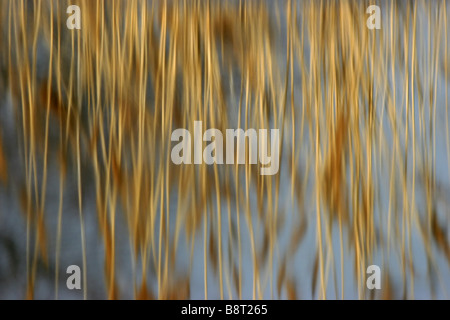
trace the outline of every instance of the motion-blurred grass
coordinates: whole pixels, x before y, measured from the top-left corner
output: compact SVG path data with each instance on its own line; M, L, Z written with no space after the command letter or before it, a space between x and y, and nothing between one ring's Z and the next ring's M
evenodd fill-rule
M221 298L304 298L298 289L306 287L312 298L346 298L346 270L350 270L359 298L415 298L415 278L426 277L431 297L448 289L449 277L440 278L441 271L449 272L450 257L448 200L450 148L448 122L449 60L449 1L381 1L382 30L369 30L366 25L368 1L152 1L92 0L64 1L0 0L0 95L11 98L20 157L12 158L0 135L0 181L5 191L17 186L15 194L22 207L21 220L26 222L26 282L26 298L35 298L38 265L42 262L55 277L55 298L64 268L60 264L62 228L67 181L76 181L83 260L83 297L89 298L89 260L86 255L85 218L96 214L104 252L104 276L107 298L121 298L121 290L117 283L119 266L128 258L117 254L119 215L126 221L133 268L133 296L139 299L191 298L191 270L179 270L179 252L186 252L187 263L192 269L195 247L202 245L204 298L208 298L213 287ZM282 145L280 173L273 176L259 176L258 165L174 165L170 159L172 130L179 128L193 129L194 121L202 121L205 128L280 128ZM383 270L382 291L366 290L366 267L376 262ZM82 30L66 29L67 6L76 4L82 9ZM56 229L48 228L47 194L59 193ZM84 211L84 190L89 183L94 185L97 212ZM419 250L426 259L426 272L419 274L414 257ZM294 261L300 254L302 263L312 265L308 272L298 272ZM12 160L23 169L23 176L8 174ZM58 167L57 183L48 183L49 167ZM313 232L316 241L301 247L306 233ZM243 294L244 279L251 278L251 295ZM401 279L394 281L391 271L397 267ZM250 272L244 272L244 261L251 261ZM56 238L56 246L48 246L49 238Z

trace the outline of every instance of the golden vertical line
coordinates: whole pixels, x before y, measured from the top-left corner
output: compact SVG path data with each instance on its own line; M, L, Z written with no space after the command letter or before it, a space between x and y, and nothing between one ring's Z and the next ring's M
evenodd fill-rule
M60 123L59 130L59 142L60 154L59 152L60 170L59 201L56 243L55 254L55 300L58 300L58 295L59 269L60 265L59 265L61 245L62 219L64 184L66 165L64 162L63 150L64 146L63 141L63 131L61 115L58 120ZM62 81L61 76L61 28L60 26L61 22L60 7L58 1L56 6L57 18L57 32L58 36L57 43L57 65L56 76L58 97L58 101L62 100L62 92L61 85Z
M407 218L408 247L410 280L411 284L410 290L411 299L414 299L414 276L412 266L412 260L411 223L411 217L415 211L415 187L416 179L415 181L416 173L416 153L415 112L415 95L414 88L415 81L414 77L415 73L416 51L416 25L417 3L415 1L414 6L412 28L412 42L411 65L411 108L412 112L411 116L412 126L412 158L413 156L412 165L412 180L411 203L411 207L408 213Z
M81 235L82 257L83 271L83 296L84 300L87 300L87 294L88 290L87 285L87 260L86 251L85 228L83 215L82 190L81 171L81 167L80 130L80 119L77 119L76 124L76 145L77 167L78 196L78 202L80 223ZM79 32L77 35L77 84L76 84L78 91L77 99L78 107L78 112L81 113L81 105L82 101L81 90L81 38Z
M36 83L36 70L37 48L37 44L41 14L41 3L39 3L37 12L35 13L36 25L33 43L32 70L30 79L28 59L26 59L27 82L28 90L28 95L30 130L31 134L30 159L33 174L33 178L35 201L34 211L39 205L39 194L37 171L35 137L35 109L36 107L34 99ZM38 232L36 232L35 239L34 253L30 278L31 283L27 294L29 298L34 297L34 291L35 277L37 265L38 247L39 242L38 239ZM26 39L26 30L24 2L21 0L21 18L22 36ZM31 185L30 187L30 207L31 205ZM27 50L24 50L26 55Z

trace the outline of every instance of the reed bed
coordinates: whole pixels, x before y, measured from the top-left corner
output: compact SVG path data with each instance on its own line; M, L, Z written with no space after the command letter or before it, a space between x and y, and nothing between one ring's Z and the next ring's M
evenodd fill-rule
M366 25L368 1L201 1L79 0L65 1L0 0L0 94L3 102L10 99L18 138L16 154L4 146L0 129L0 182L5 190L12 190L21 206L26 240L26 287L23 298L38 298L38 268L42 263L53 278L55 299L66 271L60 260L67 198L76 198L81 246L84 299L91 297L89 247L95 245L86 240L89 217L96 216L98 237L103 249L105 298L118 299L130 288L135 299L167 299L190 298L193 294L192 269L202 266L201 297L227 299L291 298L346 299L349 295L346 283L352 283L357 298L414 299L416 278L425 277L431 296L447 291L450 260L448 194L450 151L448 122L449 60L449 1L382 1L382 30L369 30ZM170 159L172 131L179 127L193 131L194 121L202 121L205 128L281 129L280 172L273 176L260 176L257 165L174 165ZM382 291L366 290L366 267L378 263L383 271ZM79 5L82 13L82 30L66 29L67 6ZM120 284L120 265L131 259L133 281L127 288ZM95 191L96 210L86 210L87 189ZM126 238L132 255L123 257L117 249ZM422 252L426 260L427 270L418 269L417 252ZM22 175L11 175L8 171L11 161L21 168ZM57 194L58 204L48 207L48 194ZM56 228L49 229L49 209L52 213ZM123 223L127 227L125 236L118 231ZM76 185L75 192L67 190L70 184ZM56 180L48 173L58 171Z

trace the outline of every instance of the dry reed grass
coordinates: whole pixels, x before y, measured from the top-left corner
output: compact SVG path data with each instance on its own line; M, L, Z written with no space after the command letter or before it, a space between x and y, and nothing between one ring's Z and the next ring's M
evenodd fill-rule
M117 215L125 217L133 258L136 299L173 299L190 297L190 271L177 272L177 251L190 250L191 266L197 233L203 238L204 298L209 297L208 273L216 274L220 298L243 298L243 278L251 274L252 298L262 298L269 289L270 297L299 298L298 283L310 285L313 298L344 298L345 270L350 269L356 280L359 298L371 297L365 288L366 268L378 255L388 271L393 256L400 261L402 291L395 296L389 273L385 274L383 298L414 298L413 229L418 228L428 261L430 279L437 270L436 255L444 254L450 263L450 245L435 203L439 200L439 186L450 178L436 176L436 132L443 132L435 116L445 110L447 158L450 164L448 121L449 54L448 45L448 1L383 2L383 30L370 32L365 26L367 1L287 1L271 3L260 1L115 1L85 0L62 1L2 0L0 4L2 86L11 94L20 131L24 177L21 201L27 224L27 298L34 298L37 261L55 264L55 294L58 298L59 261L66 179L77 180L79 216L83 252L84 298L88 298L89 262L86 258L85 216L94 214L83 210L83 189L86 183L94 182L100 235L104 243L107 298L120 298L116 269L123 257L117 256ZM194 120L201 120L206 128L281 128L283 142L280 173L275 176L259 176L255 166L172 165L170 133L179 126L192 131ZM45 223L48 168L60 166L58 230L48 230ZM316 237L314 265L309 274L295 273L294 258L311 227ZM76 4L82 8L82 29L76 32L65 29L67 5ZM0 182L9 185L8 166L0 138ZM292 222L287 246L279 244L287 218ZM56 252L47 251L47 234L56 233L58 243ZM251 273L243 272L243 254L251 258ZM445 91L445 106L437 102L437 95ZM251 245L249 254L241 246L245 240ZM87 171L94 173L88 180L82 173ZM333 239L338 232L339 246Z

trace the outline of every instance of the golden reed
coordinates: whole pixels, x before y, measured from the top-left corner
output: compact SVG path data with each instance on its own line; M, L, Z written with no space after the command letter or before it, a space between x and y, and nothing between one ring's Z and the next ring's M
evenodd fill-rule
M0 136L0 184L13 191L22 207L26 244L26 298L36 298L38 266L43 263L54 279L56 299L65 268L60 262L67 197L73 198L67 186L75 183L81 240L84 299L90 297L88 247L97 245L86 241L86 220L96 214L104 255L104 275L107 299L121 298L120 267L128 257L118 254L119 241L130 240L134 298L140 299L171 299L192 297L192 265L203 268L202 297L237 298L320 298L342 299L348 297L346 282L353 282L357 298L414 298L416 277L426 278L431 296L446 290L450 261L448 195L450 152L448 121L449 61L449 1L379 1L382 13L381 30L369 30L366 25L368 1L244 1L0 0L0 109L9 101L14 114L20 158L8 156L12 151L5 147L5 135ZM280 129L280 169L276 175L260 176L258 164L228 165L175 165L171 160L171 133L180 127L192 131L195 121L202 121L205 128ZM383 269L382 290L366 290L366 267L375 263ZM81 30L69 30L66 26L68 5L81 7ZM87 187L95 189L96 211L85 210ZM23 175L10 174L11 160L21 167ZM56 211L56 228L49 228L49 210ZM417 268L417 251L425 258L427 269ZM49 206L48 194L57 194L58 204ZM118 234L119 224L126 224L127 235ZM177 268L183 258L188 268ZM48 172L57 170L56 179Z

